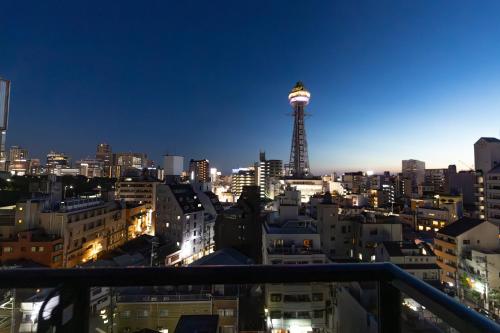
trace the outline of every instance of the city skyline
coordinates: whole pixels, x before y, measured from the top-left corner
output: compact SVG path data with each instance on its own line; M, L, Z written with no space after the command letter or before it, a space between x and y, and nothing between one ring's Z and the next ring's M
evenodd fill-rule
M65 4L52 7L36 4L21 11L13 1L0 16L6 27L1 34L5 51L0 54L0 76L12 81L11 102L7 147L18 145L28 149L33 157L43 158L50 149L67 152L75 160L93 155L97 143L108 142L117 151L143 151L161 165L161 154L170 153L196 159L206 158L225 172L254 162L262 148L270 158L288 160L293 120L285 114L290 112L287 96L291 86L301 79L311 92L310 116L306 120L312 174L318 175L334 171L376 170L399 171L401 160L412 158L425 161L428 168L443 168L453 163L461 170L473 165L473 143L482 136L498 137L498 96L500 67L497 61L500 51L495 42L500 36L495 13L500 5L496 3L443 5L434 3L404 4L393 3L356 5L334 4L287 6L282 1L248 7L243 4L221 3L222 10L201 4L178 4L168 9L160 4L137 8L130 3L121 6L103 5L94 13L92 4Z

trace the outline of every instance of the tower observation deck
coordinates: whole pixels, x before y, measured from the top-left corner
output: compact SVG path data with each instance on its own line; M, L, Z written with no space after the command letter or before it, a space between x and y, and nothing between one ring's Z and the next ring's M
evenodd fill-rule
M288 96L289 102L293 109L294 124L291 148L289 165L290 175L295 178L304 178L310 176L310 169L308 155L308 151L304 119L305 117L305 106L308 105L310 98L310 93L305 88L302 82L298 81L292 89Z

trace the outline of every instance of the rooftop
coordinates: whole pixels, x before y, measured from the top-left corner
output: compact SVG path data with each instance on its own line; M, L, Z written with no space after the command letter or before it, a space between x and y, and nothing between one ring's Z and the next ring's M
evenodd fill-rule
M253 263L251 259L240 252L234 249L230 248L224 248L216 251L193 262L190 266L209 265L245 265Z
M204 209L203 206L196 193L190 184L171 184L169 186L184 214L201 211Z
M402 256L406 255L401 251L404 250L416 250L420 248L414 243L412 242L406 242L388 241L384 241L383 244L385 248L390 256Z
M289 220L282 223L265 223L264 225L267 233L270 234L317 234L317 229L315 225L311 223L311 220L305 221L307 220Z
M449 236L454 237L458 236L467 231L479 225L485 221L479 219L464 217L455 222L448 225L438 231L438 234L441 234Z

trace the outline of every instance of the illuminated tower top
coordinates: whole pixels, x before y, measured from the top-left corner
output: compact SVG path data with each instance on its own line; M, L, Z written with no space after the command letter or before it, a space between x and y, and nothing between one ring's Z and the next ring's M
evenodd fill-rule
M310 176L310 172L308 156L308 150L306 136L304 117L305 117L305 106L308 105L310 98L310 93L305 88L302 82L298 81L292 89L288 96L289 101L293 109L294 125L291 148L289 165L290 175L295 178L304 178Z
M301 104L306 105L309 103L310 97L310 92L305 89L305 87L301 81L298 81L294 87L293 87L288 96L289 101L292 106L296 104Z

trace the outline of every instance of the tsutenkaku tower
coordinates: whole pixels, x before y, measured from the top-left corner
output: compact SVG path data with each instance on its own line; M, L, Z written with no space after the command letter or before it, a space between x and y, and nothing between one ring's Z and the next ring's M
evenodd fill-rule
M310 98L310 93L305 88L302 82L298 81L296 84L288 95L289 102L293 109L294 125L291 148L289 166L291 176L295 178L302 178L310 175L309 160L304 118L305 118L305 106L308 105Z

